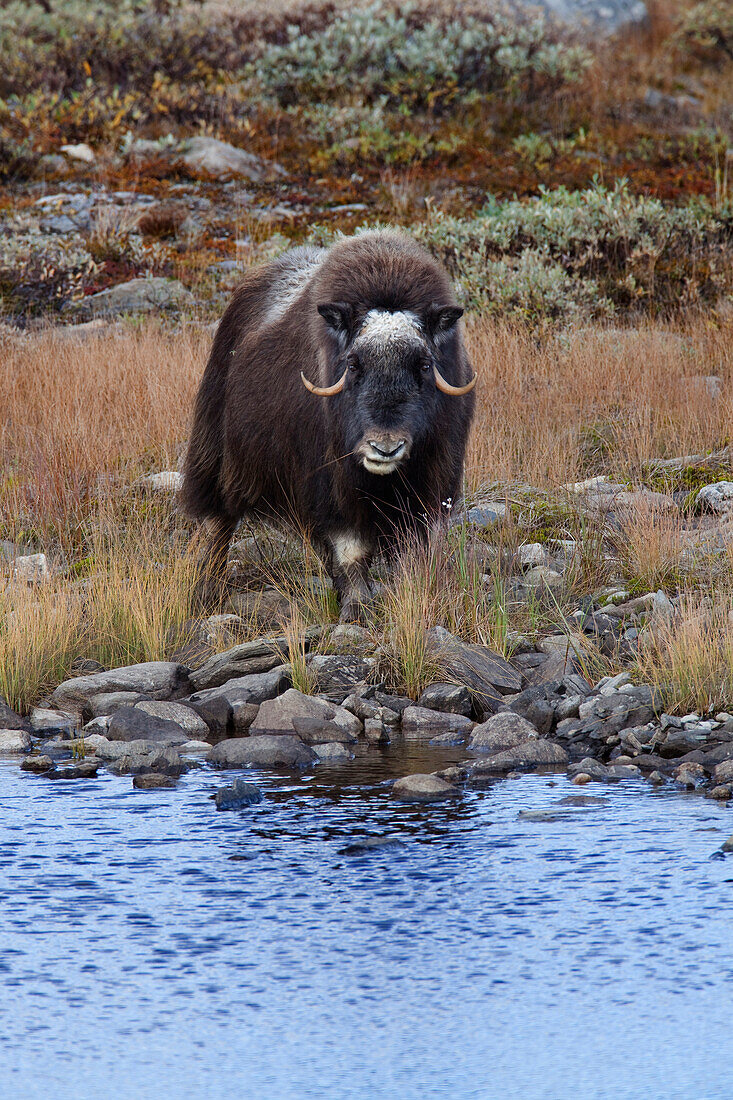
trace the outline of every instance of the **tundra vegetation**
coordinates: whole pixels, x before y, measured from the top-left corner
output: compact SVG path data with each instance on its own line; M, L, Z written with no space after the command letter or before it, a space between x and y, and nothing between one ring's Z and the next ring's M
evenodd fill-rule
M434 626L507 656L531 653L547 634L565 638L589 679L621 671L656 689L662 708L676 716L733 709L733 519L722 484L733 481L729 444L733 419L733 31L726 3L650 3L648 25L603 40L576 38L547 17L513 17L499 6L431 0L406 4L163 2L11 2L0 3L0 89L1 501L0 695L24 714L85 661L113 666L178 656L186 664L267 632L284 636L297 688L317 689L307 650L334 651L338 603L319 559L304 539L268 528L241 528L230 553L228 602L204 611L194 602L198 536L171 503L211 332L244 268L304 240L323 245L363 227L402 226L446 265L465 308L465 339L478 378L476 415L467 455L463 502L445 501L445 522L427 547L406 547L395 569L381 572L382 589L352 647L375 657L381 680L415 699L428 684L454 676L428 640Z

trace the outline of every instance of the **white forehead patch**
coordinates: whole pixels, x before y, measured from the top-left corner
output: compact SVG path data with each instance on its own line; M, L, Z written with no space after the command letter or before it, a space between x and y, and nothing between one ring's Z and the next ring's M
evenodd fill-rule
M423 335L418 316L410 311L403 311L393 312L375 309L367 313L362 324L355 342L359 344L367 343L385 346L400 344L414 344L423 340Z

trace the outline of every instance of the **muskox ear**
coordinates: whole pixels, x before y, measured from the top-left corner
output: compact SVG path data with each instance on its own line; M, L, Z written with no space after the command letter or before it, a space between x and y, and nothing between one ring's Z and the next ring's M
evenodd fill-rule
M319 314L324 318L329 329L341 339L349 339L353 320L353 308L349 303L341 302L332 302L330 303L322 303L317 306Z
M429 335L434 338L447 334L453 330L464 312L461 307L453 306L442 306L434 304L427 309L425 321Z

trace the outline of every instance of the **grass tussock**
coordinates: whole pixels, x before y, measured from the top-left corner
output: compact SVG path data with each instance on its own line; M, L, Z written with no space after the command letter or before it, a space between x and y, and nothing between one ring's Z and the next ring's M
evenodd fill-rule
M670 621L657 622L647 631L636 665L638 676L645 682L653 684L660 690L668 711L679 715L691 712L705 714L729 708L733 699L733 601L729 592L718 592L711 596L702 596L699 592L683 595L678 612Z

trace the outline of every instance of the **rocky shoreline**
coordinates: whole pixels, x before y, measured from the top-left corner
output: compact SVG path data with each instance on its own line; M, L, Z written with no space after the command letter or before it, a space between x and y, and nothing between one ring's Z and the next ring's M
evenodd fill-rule
M36 776L59 780L96 777L101 769L131 777L135 788L172 787L189 768L293 770L348 765L358 751L387 753L400 740L418 742L427 750L450 747L463 759L447 768L401 777L391 786L394 799L419 802L439 801L526 772L565 771L577 785L637 778L727 802L733 793L733 715L721 712L707 719L695 714L677 717L664 713L658 691L632 682L627 671L592 683L582 673L576 643L567 635L549 636L536 645L525 644L508 662L484 646L466 644L439 627L431 631L431 642L456 681L431 684L417 700L388 692L375 678L376 663L358 626L309 631L307 663L318 692L309 696L294 688L285 637L259 638L217 654L194 669L168 660L105 670L88 663L82 673L60 684L47 701L24 718L0 703L0 754L20 758L20 768ZM256 786L237 780L217 795L217 808L232 808L258 801ZM333 650L333 636L350 638L350 652L318 653L322 640Z

